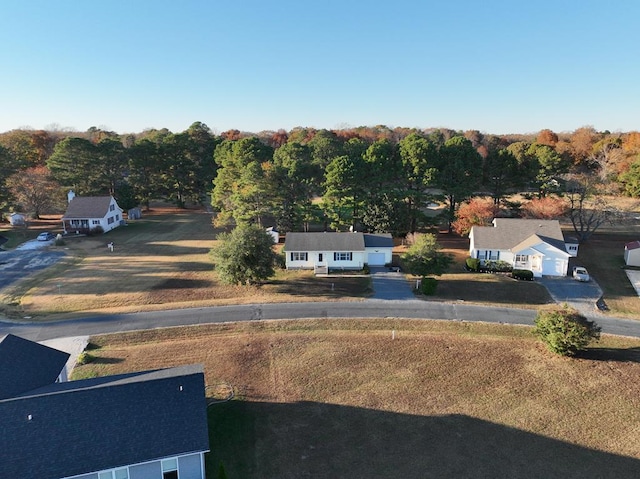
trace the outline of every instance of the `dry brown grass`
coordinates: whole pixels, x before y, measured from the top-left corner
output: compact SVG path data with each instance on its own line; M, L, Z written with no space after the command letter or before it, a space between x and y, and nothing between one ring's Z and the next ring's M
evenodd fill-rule
M210 215L202 211L155 208L140 220L97 237L68 237L64 247L71 258L14 286L5 292L5 303L20 303L17 311L5 310L7 314L54 318L71 313L104 312L122 312L235 304L319 300L358 300L370 292L370 278L316 278L309 272L293 272L279 271L274 279L262 285L250 286L225 285L218 281L209 254L210 249L216 244L215 237L218 231L213 228ZM106 246L112 240L116 246L113 253Z
M619 470L638 473L640 466L640 340L608 337L582 359L568 359L552 355L533 339L528 328L471 323L395 320L325 320L281 321L217 325L127 333L94 338L96 362L76 369L77 376L110 374L190 363L204 363L207 384L230 383L241 400L211 407L212 453L209 459L212 470L223 460L231 477L328 477L317 473L329 465L334 477L463 477L494 477L497 470L510 471L506 477L579 477L587 466L589 477L626 477ZM636 458L630 464L610 454ZM391 341L391 331L396 330L396 339Z

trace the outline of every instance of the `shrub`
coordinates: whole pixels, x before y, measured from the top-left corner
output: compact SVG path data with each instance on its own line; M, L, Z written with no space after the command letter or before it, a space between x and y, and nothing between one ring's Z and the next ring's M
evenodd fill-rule
M366 275L370 274L370 269L369 265L365 263L362 270L363 274L367 274Z
M467 269L471 271L478 271L480 267L480 260L476 258L468 257L465 262L466 264Z
M546 310L539 311L535 321L534 333L542 340L550 351L565 356L573 356L578 352L585 349L589 342L599 339L601 328L594 322L589 320L574 309L564 305L564 306Z
M425 295L434 295L437 287L437 281L436 279L431 277L426 277L428 278L423 278L421 284L421 292Z
M85 351L86 352L82 352L78 357L76 361L78 365L82 365L87 364L94 361L95 357Z
M104 231L102 227L98 225L91 229L89 232L90 235L100 235L104 233Z
M517 278L515 279L527 280L532 281L534 276L533 272L529 270L513 269L512 273L512 277Z

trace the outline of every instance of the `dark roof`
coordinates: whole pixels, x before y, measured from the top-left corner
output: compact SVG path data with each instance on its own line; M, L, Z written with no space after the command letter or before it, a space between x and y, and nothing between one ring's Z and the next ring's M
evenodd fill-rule
M391 233L364 233L364 239L365 247L376 248L393 247L393 239Z
M0 400L15 396L34 389L54 383L65 365L69 357L67 353L9 334L0 343Z
M628 242L630 243L625 244L625 249L630 250L636 249L640 248L640 241L636 240L637 241Z
M89 197L81 197L75 196L69 203L63 219L79 219L104 218L108 213L112 198L111 196Z
M521 219L502 218L496 218L494 221L494 226L487 227L477 226L472 227L475 249L511 250L519 246L527 240L534 240L533 236L537 236L537 240L545 242L565 252L565 242L559 222L555 220Z
M206 451L209 447L203 370L201 364L181 367L54 384L21 396L0 401L0 461L3 477L36 477L40 479L54 479L107 469L188 453Z
M333 252L337 251L341 252L364 251L365 247L363 233L322 232L318 233L311 233L295 232L286 234L285 247L285 251L324 251Z

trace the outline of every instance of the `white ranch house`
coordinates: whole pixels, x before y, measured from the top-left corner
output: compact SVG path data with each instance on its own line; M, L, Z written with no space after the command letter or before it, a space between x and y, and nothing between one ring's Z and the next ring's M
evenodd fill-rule
M333 232L305 233L297 233L287 233L285 243L286 265L287 269L313 269L317 272L327 272L331 270L355 270L362 269L365 264L372 266L383 266L392 262L393 239L390 233Z
M491 227L473 226L469 235L470 240L469 255L473 258L480 259L483 264L490 261L504 261L512 265L513 269L523 269L533 271L534 277L549 276L566 276L568 271L569 258L577 256L578 246L577 241L566 242L558 221L553 220L495 218Z

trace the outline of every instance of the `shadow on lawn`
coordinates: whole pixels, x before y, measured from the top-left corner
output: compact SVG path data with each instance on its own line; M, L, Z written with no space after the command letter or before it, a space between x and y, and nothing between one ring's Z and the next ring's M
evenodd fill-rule
M589 348L579 353L577 357L582 359L602 361L629 362L640 363L640 348L636 347L630 348Z
M233 401L209 407L211 452L207 458L208 477L213 477L221 460L229 477L258 478L298 478L303 477L326 478L342 477L357 478L437 478L446 477L503 478L526 478L559 477L567 478L606 477L625 478L640 477L640 460L599 451L463 415L419 416L345 406L306 402L287 404Z

